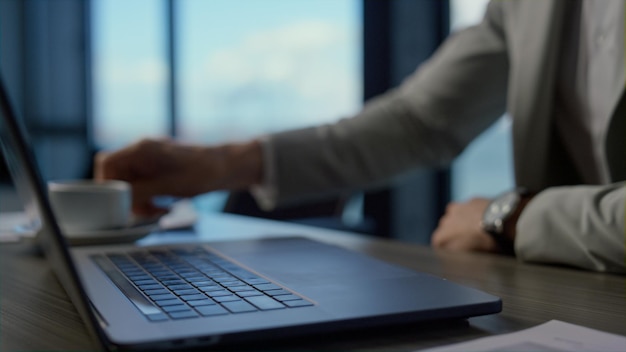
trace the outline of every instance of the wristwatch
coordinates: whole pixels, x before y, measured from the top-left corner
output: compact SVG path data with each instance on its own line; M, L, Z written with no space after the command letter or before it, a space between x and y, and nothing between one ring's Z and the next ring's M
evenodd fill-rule
M523 197L529 193L525 188L517 188L502 194L491 201L485 210L482 220L482 229L492 237L503 251L513 253L513 240L505 235L505 223L516 211Z

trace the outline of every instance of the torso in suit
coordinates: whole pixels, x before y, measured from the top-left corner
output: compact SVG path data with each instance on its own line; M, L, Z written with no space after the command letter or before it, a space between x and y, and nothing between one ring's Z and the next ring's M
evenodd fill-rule
M268 147L273 161L277 203L293 198L341 189L367 186L419 166L435 166L449 163L477 136L507 111L513 119L513 145L516 183L539 193L526 207L517 225L516 254L521 260L560 263L600 271L625 272L624 237L626 158L626 118L623 90L615 95L613 114L606 135L606 157L610 172L609 184L584 185L554 127L556 84L564 19L569 10L568 0L519 0L497 1L491 3L481 24L451 36L427 63L423 65L399 87L368 102L358 115L329 125L274 134L269 137Z

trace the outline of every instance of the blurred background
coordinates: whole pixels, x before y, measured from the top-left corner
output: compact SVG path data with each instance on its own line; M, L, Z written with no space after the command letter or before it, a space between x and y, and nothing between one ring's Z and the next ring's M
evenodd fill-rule
M269 132L333 121L357 112L365 100L397 85L433 52L449 34L480 22L488 0L30 0L0 0L0 71L16 109L26 124L45 179L91 177L92 157L97 150L118 148L139 138L149 136L170 136L190 142L214 143L242 139ZM513 185L509 121L505 115L468 148L449 169L418 170L379 189L340 195L326 201L266 213L255 207L248 195L216 192L198 197L195 204L203 211L224 211L300 222L425 243L449 200L465 200L473 196L493 196ZM0 167L0 210L14 205L10 195L11 182L4 167Z

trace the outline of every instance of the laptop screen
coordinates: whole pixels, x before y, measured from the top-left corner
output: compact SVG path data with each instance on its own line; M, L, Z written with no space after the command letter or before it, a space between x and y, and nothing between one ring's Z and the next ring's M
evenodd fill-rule
M34 154L25 131L21 125L10 102L4 81L0 75L0 147L4 156L14 184L29 216L34 221L39 221L39 231L36 238L38 244L60 282L74 304L91 334L102 343L104 340L101 333L94 330L96 319L87 302L86 294L79 283L79 277L76 271L66 243L54 218L47 196L47 189L36 164Z

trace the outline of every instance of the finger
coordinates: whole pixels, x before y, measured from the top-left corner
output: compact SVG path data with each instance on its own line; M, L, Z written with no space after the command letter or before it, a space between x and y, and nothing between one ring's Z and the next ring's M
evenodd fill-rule
M94 157L94 167L93 171L94 179L99 180L103 180L104 178L104 166L106 161L105 160L109 157L110 153L101 151L97 153Z
M156 197L164 196L183 197L193 196L195 194L189 194L181 189L180 183L167 177L168 178L157 178L131 182L133 204L136 212L144 212L153 213L162 208L155 205L154 201Z
M141 146L146 144L143 140L118 150L112 152L110 151L102 151L96 154L94 169L94 177L98 179L116 179L130 181L134 176L134 171L141 163L142 156L143 152Z
M435 248L445 248L449 239L447 235L446 237L446 232L444 231L439 227L433 232L433 233L431 237L431 246Z
M466 244L460 241L452 241L449 243L444 247L443 248L448 251L457 252L467 252L471 250Z
M141 216L152 216L163 215L170 210L156 205L154 201L155 197L162 195L164 192L157 187L152 186L153 182L131 182L132 194L133 214Z
M126 153L118 152L101 152L96 155L96 158L94 168L94 178L98 180L113 179L130 181L132 177L132 172L130 165L132 165L131 160Z
M498 245L493 238L493 237L485 233L483 233L481 237L482 240L481 245L481 250L488 252L496 252L500 249Z

